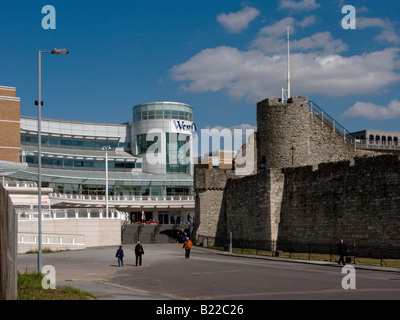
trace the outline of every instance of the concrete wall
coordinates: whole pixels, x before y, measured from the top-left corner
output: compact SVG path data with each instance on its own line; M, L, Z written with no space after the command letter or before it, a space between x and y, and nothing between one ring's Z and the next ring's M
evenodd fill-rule
M16 232L17 228L16 223L16 217L12 203L7 191L0 185L0 300L13 300L17 299L17 284L16 259L17 249Z
M63 250L68 249L72 250L77 249L83 249L87 247L121 245L121 223L120 219L107 219L92 218L88 219L71 219L49 220L42 220L42 233L66 235L84 235L84 245L79 244L73 245L69 243L46 244L46 239L42 239L42 249L48 248L54 250ZM37 233L38 231L37 221L22 221L20 220L18 224L18 232L21 236L22 233ZM37 250L37 244L18 244L18 253L23 253L32 250ZM78 237L79 239L83 237Z

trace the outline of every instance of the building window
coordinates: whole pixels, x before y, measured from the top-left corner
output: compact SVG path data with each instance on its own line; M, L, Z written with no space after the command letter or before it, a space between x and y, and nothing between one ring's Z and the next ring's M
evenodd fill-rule
M167 133L166 136L167 143L166 148L166 159L167 167L166 169L167 173L188 174L190 173L190 148L187 143L191 140L189 135L185 135L173 133ZM186 138L181 139L183 135Z
M142 134L137 136L137 142L138 154L143 154L147 152L150 146L151 146L158 141L159 137L160 136L154 136L154 140L148 139L147 135L146 134ZM157 149L153 152L156 153L162 151Z

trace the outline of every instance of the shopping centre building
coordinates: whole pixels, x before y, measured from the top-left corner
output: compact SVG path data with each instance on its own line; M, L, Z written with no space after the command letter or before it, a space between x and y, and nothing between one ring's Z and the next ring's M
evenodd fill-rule
M41 175L42 187L51 189L48 206L52 208L104 208L106 204L110 210L115 209L129 213L130 222L149 221L172 224L185 223L188 215L194 217L193 176L193 140L196 128L193 119L193 110L190 105L174 102L154 102L133 106L133 119L121 124L108 124L63 120L41 119ZM0 169L4 183L28 181L38 183L38 118L20 116L20 100L16 95L16 88L0 86ZM25 209L35 209L36 205L20 205Z

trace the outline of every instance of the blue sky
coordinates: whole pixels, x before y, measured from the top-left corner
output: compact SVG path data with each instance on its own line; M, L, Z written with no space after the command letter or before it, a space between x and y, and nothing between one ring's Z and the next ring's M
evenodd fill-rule
M117 124L132 121L132 107L138 104L155 101L177 101L192 105L197 128L256 127L256 103L266 98L280 97L282 87L286 87L286 24L291 25L292 67L292 95L308 97L349 130L354 131L369 129L400 131L400 75L399 71L400 43L399 17L400 3L394 0L375 1L270 0L257 1L212 0L81 0L16 0L2 2L0 16L0 85L16 87L21 101L21 115L37 117L37 110L33 103L37 98L37 51L68 47L70 54L64 56L42 55L42 93L45 106L42 112L43 118L63 119ZM56 10L56 29L43 30L41 21L46 15L41 12L44 5L52 5ZM356 10L356 29L342 29L343 5L353 5Z

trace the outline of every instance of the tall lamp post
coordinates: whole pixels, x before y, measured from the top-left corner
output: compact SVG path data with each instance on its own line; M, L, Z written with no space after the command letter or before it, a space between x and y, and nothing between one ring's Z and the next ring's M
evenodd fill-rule
M41 198L41 107L43 103L41 99L41 53L48 53L58 55L68 54L70 50L66 49L55 49L50 51L38 51L38 101L36 101L38 108L38 264L38 273L41 273L42 269L42 212L41 207L42 203Z
M104 146L103 145L102 150L105 151L105 162L106 180L105 192L106 202L106 215L108 218L108 151L112 149L111 148L110 146Z

